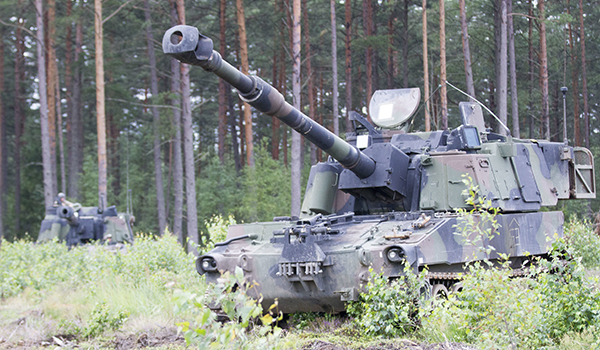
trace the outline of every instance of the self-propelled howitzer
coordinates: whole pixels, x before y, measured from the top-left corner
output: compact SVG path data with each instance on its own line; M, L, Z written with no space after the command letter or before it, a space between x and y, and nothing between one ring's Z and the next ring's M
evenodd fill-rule
M217 243L212 251L196 260L198 272L206 275L208 281L216 281L221 272L241 268L248 282L258 282L251 292L262 296L265 306L270 306L276 298L282 312L311 311L339 312L344 310L344 301L356 300L361 287L368 280L370 267L392 278L400 277L407 262L416 272L427 267L433 293L447 293L460 288L459 276L468 260L487 258L494 262L503 254L509 255L516 274L530 255L543 256L563 230L563 213L559 211L538 211L543 207L555 206L559 200L596 197L593 158L589 150L555 142L516 139L491 132L485 128L481 106L471 102L461 102L458 109L463 124L450 131L407 133L398 127L406 124L421 99L417 88L377 91L370 102L370 115L377 128L357 113L350 113L356 131L342 140L288 104L280 93L259 78L246 76L224 61L213 49L211 40L190 26L176 26L167 31L163 39L164 52L186 63L200 66L224 79L238 90L242 99L266 114L278 117L332 157L312 167L307 186L300 218L280 217L271 222L257 223L230 226L226 242ZM468 244L465 237L477 233L461 231L461 218L456 211L469 208L465 201L466 177L470 178L479 196L491 202L501 213L494 218L500 225L490 237L468 240L477 244ZM488 257L481 245L493 247Z

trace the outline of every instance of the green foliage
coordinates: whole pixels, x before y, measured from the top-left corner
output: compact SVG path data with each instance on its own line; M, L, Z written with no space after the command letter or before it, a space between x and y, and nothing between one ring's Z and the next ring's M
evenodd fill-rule
M512 278L512 273L508 261L504 262L501 269L491 268L486 264L476 262L470 266L468 272L463 277L463 292L450 295L449 300L433 310L429 316L423 319L422 333L427 335L433 341L442 341L446 338L451 341L471 343L483 348L538 348L558 345L564 337L577 337L600 325L600 293L586 274L578 259L565 259L569 254L571 249L566 246L563 239L554 244L549 261L540 259L528 278Z
M591 229L591 222L577 220L576 218L572 217L568 224L565 227L565 239L574 256L580 258L583 266L587 268L600 268L600 236Z
M221 242L225 241L227 234L229 226L237 224L232 214L225 218L221 215L217 215L204 222L205 226L209 233L209 241L203 249L203 251L208 252L214 248L214 243Z
M128 247L127 253L112 252L99 245L91 245L69 249L64 245L55 241L37 245L24 241L19 241L12 243L4 241L1 247L0 262L0 297L4 298L16 295L28 287L36 291L48 290L59 284L65 284L75 287L87 286L105 282L114 276L118 276L122 282L137 285L141 283L151 283L163 288L166 283L175 282L184 283L198 278L193 268L193 256L185 254L174 236L166 235L159 238L148 236L138 237L134 246Z
M123 323L127 321L129 313L123 310L119 310L116 314L111 314L109 309L107 307L105 302L100 302L95 305L92 311L89 323L82 333L83 338L92 338L102 334L107 330L117 330L122 327Z
M255 165L253 168L249 167L244 168L243 195L241 202L240 214L242 219L247 222L272 220L274 216L287 214L290 210L291 196L289 189L290 187L290 172L289 168L282 166L281 162L271 158L266 149L266 143L262 146L255 149Z
M459 208L458 213L457 224L453 226L456 229L455 234L461 237L465 246L472 246L475 248L473 259L481 258L485 260L489 260L491 253L496 249L490 243L500 226L494 217L499 214L499 208L493 207L491 200L485 198L479 194L479 188L470 176L463 174L463 182L467 188L461 192L466 202L472 208L468 210L463 208Z
M348 314L355 318L356 325L366 334L370 336L383 336L390 337L403 335L412 332L419 325L419 309L423 303L426 293L421 292L430 286L426 282L426 269L418 275L415 274L410 265L406 263L404 269L404 276L390 281L385 275L376 273L371 267L370 271L371 277L358 301L350 302L347 307Z
M277 327L270 327L276 320L270 312L264 315L260 302L249 297L246 292L254 287L244 282L242 269L237 267L234 276L227 272L222 276L219 284L212 284L205 293L200 294L180 290L176 291L174 298L176 314L191 316L191 320L178 323L179 328L183 333L188 344L193 344L201 349L212 348L222 349L227 348L250 349L258 345L273 347L281 330ZM217 320L217 313L209 308L219 306L221 311L226 317L228 321L222 323ZM259 336L250 340L249 333ZM273 305L270 311L277 306Z

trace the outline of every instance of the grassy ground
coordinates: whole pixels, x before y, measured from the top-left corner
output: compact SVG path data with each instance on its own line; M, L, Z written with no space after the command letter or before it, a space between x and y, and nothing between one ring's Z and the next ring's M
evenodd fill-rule
M209 347L197 333L178 332L178 325L207 332L217 339L211 348L273 349L459 349L536 348L531 344L542 344L549 349L581 349L600 348L600 294L599 290L600 240L581 223L572 223L567 230L568 249L575 252L575 261L584 262L568 270L569 281L511 279L501 272L478 272L464 282L470 286L470 294L444 302L436 308L421 311L421 326L408 334L396 333L386 336L366 333L365 324L346 316L303 314L294 315L287 319L279 336L275 340L264 337L272 328L250 327L235 323L221 324L203 319L207 309L201 305L206 298L223 296L222 291L207 286L195 271L192 257L184 253L174 238L168 236L163 238L141 237L126 254L116 254L99 247L85 247L69 251L61 243L34 245L28 242L3 243L0 252L0 349L46 349L67 348L90 349L128 349L137 348L186 349L185 335L195 342L190 348ZM232 293L232 299L239 305L247 302L242 293ZM373 313L372 323L379 315L370 308ZM514 338L506 338L507 332L513 332ZM550 302L560 303L555 309Z

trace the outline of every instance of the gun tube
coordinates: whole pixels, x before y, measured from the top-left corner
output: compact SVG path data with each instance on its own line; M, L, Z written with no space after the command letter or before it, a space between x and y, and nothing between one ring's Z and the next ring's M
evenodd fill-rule
M168 30L163 37L163 52L173 57L184 63L199 66L205 70L213 73L226 81L238 90L241 98L258 110L270 116L275 116L334 158L344 167L351 170L360 178L367 178L375 171L375 161L325 128L308 117L285 101L284 97L274 88L258 77L245 75L227 62L222 59L219 53L213 50L213 44L211 39L199 33L197 28L184 25L178 25Z

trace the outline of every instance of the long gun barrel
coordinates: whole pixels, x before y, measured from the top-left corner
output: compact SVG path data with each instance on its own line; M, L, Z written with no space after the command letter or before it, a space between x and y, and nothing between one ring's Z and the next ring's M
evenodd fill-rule
M375 170L375 161L325 128L308 117L285 101L284 97L274 88L258 77L245 75L227 62L222 59L219 53L213 50L213 43L211 39L199 33L198 29L191 26L179 25L171 28L164 34L162 44L164 52L184 63L199 66L208 72L212 72L229 83L238 90L241 98L258 110L270 116L275 116L301 134L307 139L338 161L341 165L355 173L360 178L368 178Z

